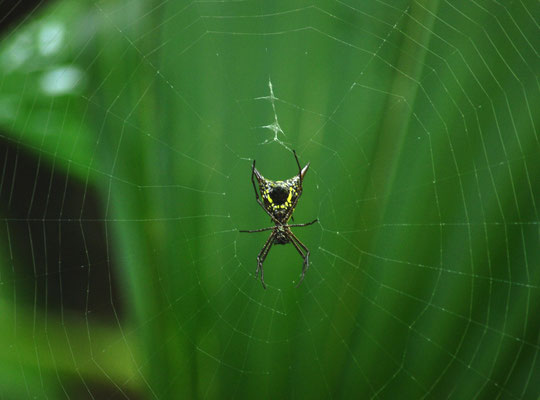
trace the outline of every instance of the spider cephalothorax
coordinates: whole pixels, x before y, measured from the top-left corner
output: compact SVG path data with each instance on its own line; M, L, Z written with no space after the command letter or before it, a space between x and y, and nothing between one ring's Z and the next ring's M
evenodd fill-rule
M309 251L305 245L293 234L290 228L307 226L317 222L317 219L311 222L303 224L295 224L289 225L288 222L292 215L299 199L302 193L302 185L304 177L309 167L309 163L302 169L294 150L293 151L298 167L298 175L284 181L274 181L264 178L255 167L255 160L253 161L252 170L252 182L255 193L256 200L259 204L271 218L275 226L266 228L244 231L239 231L250 233L272 230L272 233L265 243L257 258L257 265L256 274L260 273L262 285L266 288L264 281L263 268L262 264L267 256L270 249L273 244L283 244L292 243L304 260L301 277L297 287L302 281L306 271L309 266ZM257 180L259 191L257 191L257 186L254 179Z

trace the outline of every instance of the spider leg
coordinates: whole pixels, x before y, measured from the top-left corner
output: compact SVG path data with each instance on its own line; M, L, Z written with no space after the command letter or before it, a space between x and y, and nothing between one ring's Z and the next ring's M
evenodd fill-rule
M290 237L290 238L294 239L297 243L304 251L309 252L308 248L296 237L292 231L289 231L288 234Z
M305 274L309 267L309 258L310 252L308 248L290 231L288 233L292 244L293 244L296 249L304 259L304 260L301 277L296 287L300 285L304 278ZM302 251L303 249L305 252L305 256Z
M319 221L316 219L312 221L307 223L300 224L296 224L286 225L288 227L303 227L311 225Z
M305 255L295 240L291 238L291 242L295 248L304 260L302 268L301 278L300 279L296 286L297 287L300 285L303 280L308 267L309 259L309 250Z
M275 235L274 231L269 237L263 246L257 257L257 262L256 277L258 277L260 270L260 278L264 289L266 289L266 286L264 282L264 277L263 264L267 256L270 249L274 242Z
M269 227L253 230L239 230L239 232L244 233L252 233L261 232L265 231L272 230L276 227L274 226L270 227Z

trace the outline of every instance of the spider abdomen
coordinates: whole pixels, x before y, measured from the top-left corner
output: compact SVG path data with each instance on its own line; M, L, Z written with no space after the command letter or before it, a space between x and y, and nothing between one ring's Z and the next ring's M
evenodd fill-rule
M290 192L289 188L288 188L284 185L277 185L273 187L272 187L269 192L269 196L272 200L275 205L282 205L286 203Z
M299 177L294 177L285 181L271 181L261 177L260 188L261 196L264 202L264 207L279 221L285 224L292 213L293 204L295 204L301 193L301 187Z

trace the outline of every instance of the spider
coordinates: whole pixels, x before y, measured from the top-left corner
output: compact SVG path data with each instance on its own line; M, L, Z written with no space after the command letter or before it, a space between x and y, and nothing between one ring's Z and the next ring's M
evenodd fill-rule
M283 245L290 242L304 259L301 277L296 287L298 287L303 280L306 272L309 266L309 257L310 251L292 232L290 228L295 227L303 227L311 225L318 221L318 218L308 223L298 224L287 224L291 218L302 192L302 185L304 177L309 167L309 163L302 169L295 151L292 150L298 166L298 175L284 181L274 181L264 178L255 167L255 160L253 161L251 178L257 202L271 218L275 226L252 230L240 230L240 232L247 233L254 233L272 230L272 232L264 244L257 257L257 263L256 276L260 274L260 278L264 289L267 289L264 281L263 264L273 244L279 244ZM260 198L255 182L255 177L257 181L260 193Z

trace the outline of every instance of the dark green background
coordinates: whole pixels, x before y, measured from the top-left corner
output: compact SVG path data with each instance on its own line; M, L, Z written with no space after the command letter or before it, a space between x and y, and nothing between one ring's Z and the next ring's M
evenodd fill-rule
M322 398L537 399L540 393L539 284L540 106L538 1L316 1L161 2L124 1L57 1L33 13L5 34L0 44L0 122L2 146L0 281L0 398ZM287 179L298 171L290 149L296 149L302 162L312 162L295 215L296 224L318 218L321 223L295 231L311 251L311 266L302 285L296 290L302 260L290 245L273 248L265 264L266 291L255 278L255 258L268 234L243 235L237 229L255 229L271 224L255 202L250 181L252 159L267 178ZM46 91L48 81L58 92Z

